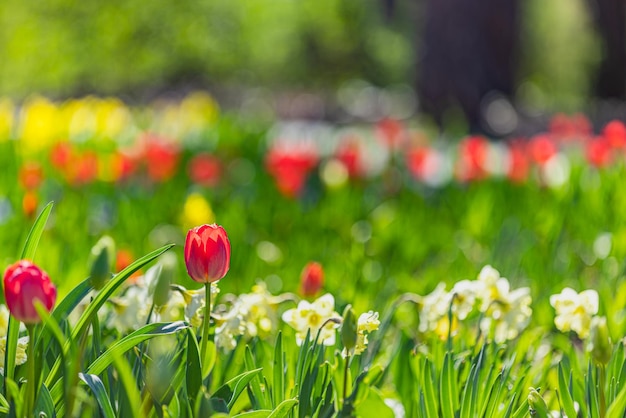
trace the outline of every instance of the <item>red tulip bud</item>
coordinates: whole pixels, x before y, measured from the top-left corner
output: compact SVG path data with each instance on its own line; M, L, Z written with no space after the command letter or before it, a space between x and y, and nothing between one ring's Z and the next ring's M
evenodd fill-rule
M311 297L316 295L321 289L323 285L324 279L324 274L323 269L320 263L316 262L309 262L304 268L301 275L301 294L306 297Z
M218 281L225 276L229 269L231 248L229 240L225 231L222 227L215 224L203 225L192 229L188 232L185 245L185 261L188 274L194 280L201 283L209 283Z
M4 277L4 294L7 305L10 312L16 319L25 323L31 324L40 322L40 318L34 306L34 301L39 300L43 305L47 311L51 311L55 303L57 294L56 288L49 278L47 274L37 266L28 260L21 260L6 269Z

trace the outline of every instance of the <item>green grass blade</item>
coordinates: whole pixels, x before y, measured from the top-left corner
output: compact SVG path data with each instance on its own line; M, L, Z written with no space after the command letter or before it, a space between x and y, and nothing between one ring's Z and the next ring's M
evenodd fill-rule
M157 336L168 335L189 328L189 325L183 321L177 321L170 323L157 323L149 324L132 333L111 345L109 349L92 362L87 371L88 374L94 374L98 375L103 372L106 368L114 362L115 358L121 356L127 351L144 341Z
M624 418L624 411L626 411L626 386L625 384L615 398L615 400L611 403L606 412L605 418Z
M285 395L284 378L284 367L283 356L284 356L283 347L282 334L279 330L276 339L273 362L273 381L274 407L277 407L283 400Z
M130 406L130 411L126 411L131 414L132 418L142 418L141 409L141 405L142 405L140 392L139 392L135 378L129 365L124 358L121 353L115 353L112 360L116 369L126 397Z
M455 377L453 360L451 351L445 354L441 375L440 384L440 391L442 414L443 418L454 418L456 409L458 404L458 395L456 391Z
M53 207L53 202L49 202L37 217L26 239L21 255L20 259L34 260L34 258L38 244L50 214Z
M213 398L219 398L224 400L227 404L228 409L230 410L236 401L252 379L253 379L262 371L262 367L257 369L245 372L228 381L217 390L213 396Z
M575 417L577 416L573 400L569 388L568 382L565 377L565 373L561 363L559 363L558 368L558 377L559 391L562 403L562 405L566 415L569 417ZM570 374L571 377L571 371Z
M196 399L202 385L202 373L199 349L195 333L192 328L187 328L187 345L186 374L186 380L187 394L189 399Z
M297 405L298 401L297 399L287 399L280 403L272 412L267 418L283 418L288 416L293 408Z
M424 401L426 408L427 416L432 416L434 417L438 415L438 410L437 399L434 388L434 384L433 366L431 362L427 359L425 359L422 365L422 393Z
M87 374L79 373L80 379L90 388L96 399L98 403L100 411L103 417L108 418L115 418L115 414L108 395L103 383L98 376L91 374Z

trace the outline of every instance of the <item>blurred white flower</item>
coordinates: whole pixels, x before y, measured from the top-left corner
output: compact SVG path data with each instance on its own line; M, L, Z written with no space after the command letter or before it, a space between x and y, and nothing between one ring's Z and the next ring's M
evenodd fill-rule
M563 332L574 331L581 339L585 339L589 334L592 317L598 313L599 301L598 293L592 289L585 290L579 293L570 288L566 287L561 293L550 296L550 304L554 307L556 314L554 322L557 329Z
M357 326L357 339L355 348L354 353L356 355L363 353L367 347L368 342L367 335L372 332L378 330L380 325L379 312L370 311L369 312L361 314L358 319Z
M452 299L452 294L445 291L445 283L439 283L435 289L429 294L422 298L422 304L420 312L420 316L419 331L423 333L430 331L434 332L441 338L447 337L450 326L448 316Z
M492 303L485 316L480 323L481 331L487 335L491 335L498 344L516 338L520 333L528 324L532 315L530 289L527 287L522 287L514 290L505 294L499 294L499 298Z
M231 308L223 314L216 316L216 345L221 348L226 352L230 351L236 347L236 338L240 336L247 338L252 338L257 336L265 337L271 334L277 326L277 317L276 310L277 300L272 294L268 292L265 283L257 283L253 288L253 292L249 294L242 294L234 301Z
M307 331L310 331L312 339L319 333L318 342L323 342L324 345L331 346L335 344L337 324L329 319L342 317L334 310L334 297L330 294L326 294L311 303L304 300L300 302L296 308L285 311L282 316L283 321L296 330L296 343L300 346L306 337Z
M474 307L476 299L476 295L479 288L476 281L462 280L455 284L451 291L452 299L452 310L453 312L459 320L464 320L470 314Z

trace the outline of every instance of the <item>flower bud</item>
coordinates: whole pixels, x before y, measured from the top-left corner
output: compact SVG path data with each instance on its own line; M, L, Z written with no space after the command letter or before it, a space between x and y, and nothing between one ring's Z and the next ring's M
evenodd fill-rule
M91 249L90 261L91 265L90 270L90 279L92 284L95 289L101 289L111 276L111 268L115 253L115 244L112 238L108 236L103 236Z
M528 396L528 402L531 416L544 417L548 418L550 415L547 405L545 401L542 397L537 389L530 387L530 392Z
M316 295L321 289L323 285L324 281L324 272L322 267L320 263L316 262L309 262L304 268L301 274L301 288L300 286L301 294L305 297L312 297Z
M173 282L174 273L176 268L176 258L174 254L170 253L166 253L161 256L161 261L157 264L158 268L156 272L156 277L153 298L154 303L156 307L165 306L169 301L170 284Z
M352 308L349 304L345 309L343 314L343 318L341 330L341 337L342 343L347 353L351 355L353 352L357 342L357 324L356 317Z
M590 330L590 334L587 343L587 351L591 352L592 356L596 362L604 365L608 364L611 357L613 347L611 341L607 325L606 317L593 317L591 321Z

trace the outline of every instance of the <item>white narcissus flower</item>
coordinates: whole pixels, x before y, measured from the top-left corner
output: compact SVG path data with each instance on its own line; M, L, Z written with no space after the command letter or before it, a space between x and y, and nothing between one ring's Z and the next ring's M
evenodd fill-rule
M276 327L277 321L275 307L277 303L276 299L272 294L268 292L264 283L259 283L253 287L253 292L249 294L242 294L235 300L230 309L226 313L216 317L217 328L216 329L216 345L221 348L226 352L230 351L236 347L236 337L243 336L246 338L252 338L257 336L264 337L269 335Z
M446 291L444 283L439 283L435 289L429 294L423 297L421 303L419 331L423 333L430 331L437 333L441 338L445 338L449 332L448 315L452 299L452 294Z
M508 294L510 289L510 285L507 279L500 276L500 273L496 269L489 265L485 265L479 274L476 286L476 297L481 300L480 311L484 313L488 311L494 302L505 299Z
M29 342L29 337L25 336L18 339L17 344L17 348L15 360L15 365L20 365L24 364L27 360L27 353L26 353ZM0 374L4 375L4 365L6 349L6 336L2 336L0 339Z
M306 337L307 331L310 330L311 338L315 338L319 332L318 342L323 342L324 345L331 346L335 344L337 323L328 320L332 318L338 318L342 317L334 310L334 297L330 294L325 294L313 302L301 301L296 308L285 311L282 316L283 321L296 330L296 343L300 346Z
M579 293L570 288L566 287L561 293L550 296L550 303L555 310L556 316L554 321L556 328L563 332L574 331L581 339L585 339L589 334L592 317L598 313L599 301L598 293L592 289L585 290Z
M354 353L356 355L360 354L366 350L368 342L367 335L372 332L378 330L380 325L379 312L369 311L369 312L361 314L358 319L357 326L357 339L355 348Z
M481 331L487 335L492 335L494 340L499 343L516 338L519 334L528 324L532 315L530 289L527 287L516 289L506 294L500 294L498 300L493 302L490 308L480 323Z
M452 296L452 310L453 312L459 320L464 320L470 314L474 307L476 299L476 295L479 288L476 281L462 280L455 284L450 292Z

